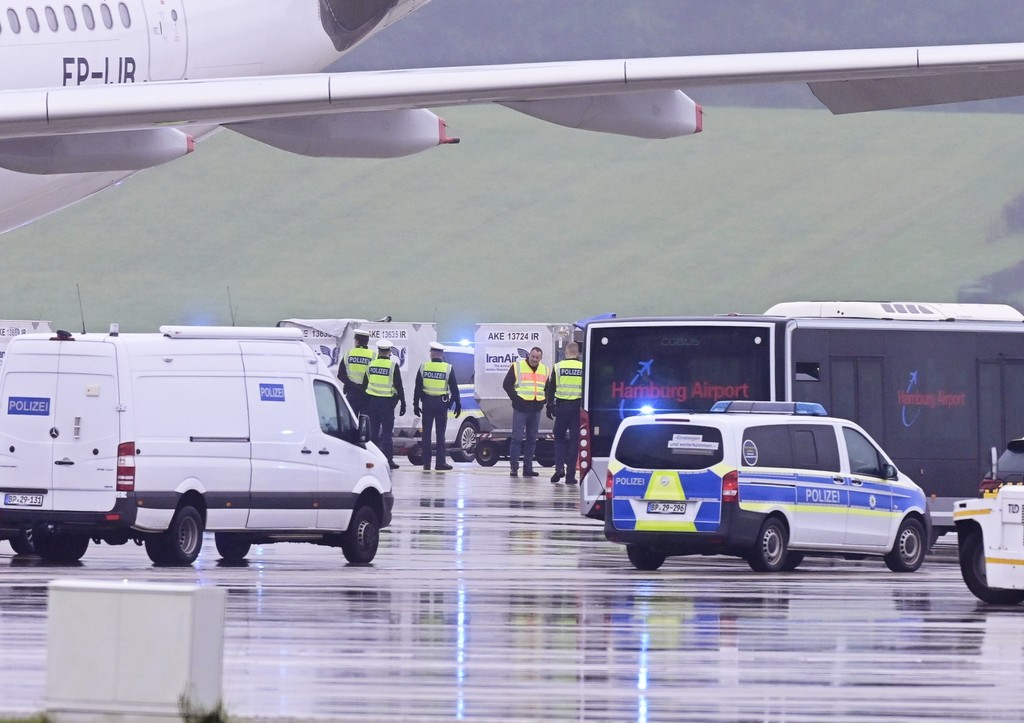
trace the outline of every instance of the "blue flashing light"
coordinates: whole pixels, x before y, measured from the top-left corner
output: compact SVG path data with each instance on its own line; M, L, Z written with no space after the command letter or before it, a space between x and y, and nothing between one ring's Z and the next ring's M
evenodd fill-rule
M654 407L650 405L643 405L639 410L640 414L647 415L653 414L655 411Z
M716 413L740 413L801 415L812 416L828 416L826 409L820 403L810 402L747 401L742 400L738 401L720 401L715 403L709 411Z

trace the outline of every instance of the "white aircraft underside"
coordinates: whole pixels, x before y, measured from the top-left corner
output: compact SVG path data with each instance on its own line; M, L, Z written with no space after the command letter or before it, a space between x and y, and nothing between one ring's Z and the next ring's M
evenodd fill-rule
M195 139L223 126L284 150L311 156L383 158L411 154L450 142L444 123L429 108L492 102L567 127L649 138L671 138L702 132L702 108L680 90L736 83L807 82L818 99L835 114L1024 95L1024 43L603 60L346 73L317 73L367 38L429 0L86 0L71 7L30 0L28 6L0 17L0 233L97 193L140 169L164 163L191 152Z

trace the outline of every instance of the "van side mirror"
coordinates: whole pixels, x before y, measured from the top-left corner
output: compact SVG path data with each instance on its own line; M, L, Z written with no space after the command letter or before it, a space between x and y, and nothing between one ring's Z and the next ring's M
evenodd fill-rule
M991 469L991 479L999 479L998 468L999 453L996 447L992 446L990 449Z
M360 414L358 418L358 438L360 443L365 444L370 440L369 421L368 415Z
M898 479L898 472L894 465L886 463L882 467L882 477L885 479Z

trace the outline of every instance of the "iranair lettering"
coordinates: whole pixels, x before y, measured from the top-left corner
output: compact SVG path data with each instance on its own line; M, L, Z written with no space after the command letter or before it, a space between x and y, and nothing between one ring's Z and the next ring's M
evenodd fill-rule
M63 86L78 86L88 84L113 84L136 83L135 77L137 66L135 58L130 56L111 57L107 56L90 62L87 57L63 57Z

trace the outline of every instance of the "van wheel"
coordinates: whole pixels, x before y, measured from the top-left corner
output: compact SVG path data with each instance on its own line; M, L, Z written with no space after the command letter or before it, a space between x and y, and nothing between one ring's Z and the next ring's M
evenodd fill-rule
M457 462L470 462L474 460L476 449L476 438L478 431L476 420L469 418L463 421L461 425L455 440L456 446L451 455L453 460Z
M480 465L486 467L494 466L498 461L499 457L499 453L497 445L493 441L487 440L477 442L475 453L476 462Z
M920 567L926 554L927 544L923 525L915 518L906 518L900 526L892 550L883 557L887 567L894 572L914 572Z
M215 546L224 561L231 562L238 562L243 560L247 555L251 547L251 543L237 534L218 532L214 534Z
M36 551L42 559L49 562L70 563L79 561L84 555L88 548L90 541L86 535L76 534L65 534L43 533L33 535L33 543Z
M628 558L637 570L651 571L656 570L662 566L666 559L666 555L658 551L646 546L634 544L627 544L626 549Z
M30 555L35 553L35 548L32 539L32 530L21 530L17 536L9 540L11 546L16 555Z
M351 564L369 564L374 558L378 549L380 532L377 516L369 506L361 506L354 511L348 528L342 538L342 550L345 557Z
M753 570L759 572L778 572L784 569L787 557L788 540L785 528L777 518L772 517L767 519L762 526L755 545L750 552L747 558L748 563Z
M983 535L980 530L976 530L961 541L959 548L959 560L962 576L967 586L976 597L984 602L991 604L1016 604L1024 602L1024 591L988 587L987 580L983 539Z
M202 546L203 527L201 515L194 507L186 505L176 511L167 530L161 533L147 537L145 543L147 553L154 564L166 566L190 566L198 556Z

